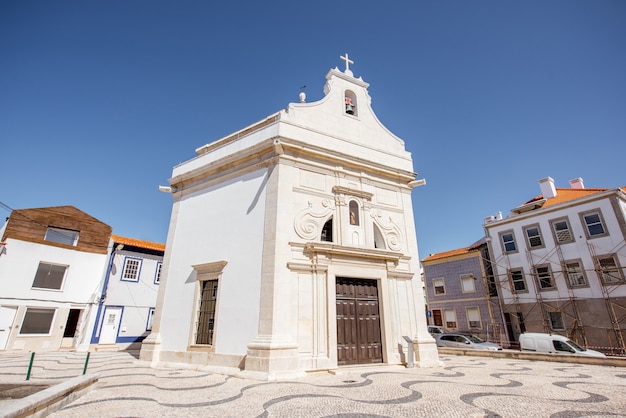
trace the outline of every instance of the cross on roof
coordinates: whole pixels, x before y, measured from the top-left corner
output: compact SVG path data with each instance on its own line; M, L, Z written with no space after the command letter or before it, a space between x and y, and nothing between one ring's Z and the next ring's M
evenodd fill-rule
M340 55L340 59L344 60L346 63L346 67L345 71L347 74L350 70L349 68L349 64L354 64L354 61L350 60L348 56L348 52L347 54L346 52L345 57Z

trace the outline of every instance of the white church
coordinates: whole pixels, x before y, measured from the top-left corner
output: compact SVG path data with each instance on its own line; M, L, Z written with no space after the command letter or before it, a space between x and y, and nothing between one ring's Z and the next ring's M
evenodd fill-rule
M348 54L344 55L345 70L332 69L326 74L325 97L309 104L302 92L299 101L248 127L197 149L195 157L175 167L170 182L173 206L152 333L143 342L140 358L157 367L182 363L260 380L291 379L309 372L365 364L397 365L409 362L421 367L440 366L435 341L428 335L411 196L412 189L425 181L416 179L410 154L402 142L378 120L372 109L367 83L353 75Z

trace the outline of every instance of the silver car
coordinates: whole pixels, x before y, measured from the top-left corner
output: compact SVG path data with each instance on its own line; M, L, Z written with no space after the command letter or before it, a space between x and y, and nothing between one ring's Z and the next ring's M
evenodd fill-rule
M438 347L460 348L469 349L496 351L502 350L502 347L497 344L491 342L487 342L472 334L460 333L445 333L441 334L437 334L436 341Z

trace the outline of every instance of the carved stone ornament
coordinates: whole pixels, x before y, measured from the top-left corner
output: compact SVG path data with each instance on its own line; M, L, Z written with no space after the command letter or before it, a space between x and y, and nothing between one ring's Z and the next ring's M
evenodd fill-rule
M334 202L328 199L322 200L320 209L315 209L311 201L307 201L307 208L299 212L294 219L294 228L298 236L306 240L314 240L319 239L324 220L335 210Z
M402 251L402 237L401 230L398 225L394 222L392 217L390 215L387 222L384 221L381 211L374 211L371 215L373 221L379 228L384 236L387 246L390 250L395 251Z

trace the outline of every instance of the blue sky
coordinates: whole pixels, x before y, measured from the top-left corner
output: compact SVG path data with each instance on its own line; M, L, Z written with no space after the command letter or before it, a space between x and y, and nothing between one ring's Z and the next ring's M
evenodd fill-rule
M347 53L355 62L350 68L368 83L373 108L382 123L404 141L414 160L414 169L428 184L412 191L420 257L468 245L481 237L483 217L508 210L540 193L537 180L551 175L559 187L568 187L568 180L582 176L586 187L623 187L626 147L626 4L623 0L431 1L380 2L290 1L43 1L5 0L0 5L0 202L14 209L72 205L112 226L115 234L165 243L173 199L156 188L166 184L174 165L193 157L196 148L244 127L297 101L301 86L306 84L307 102L321 99L327 70L344 65L339 56ZM7 217L10 211L0 207L0 216Z

